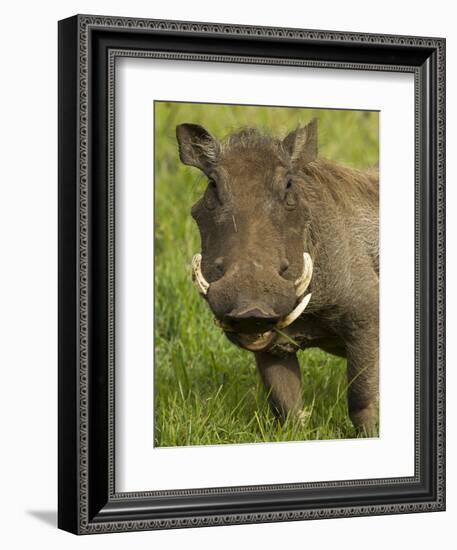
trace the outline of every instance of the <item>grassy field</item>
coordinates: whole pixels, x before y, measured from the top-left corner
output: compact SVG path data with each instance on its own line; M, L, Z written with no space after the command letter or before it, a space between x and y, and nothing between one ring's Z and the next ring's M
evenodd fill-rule
M287 422L282 425L275 420L268 407L267 398L256 371L252 354L234 347L214 324L210 311L191 283L190 260L200 249L198 230L190 215L190 208L203 192L206 182L197 169L182 165L179 160L175 136L175 125L185 122L201 124L217 137L221 137L241 127L254 126L283 137L291 130L315 117L319 120L319 156L361 168L374 165L378 160L378 113L350 111L228 106L157 102L155 106L155 416L154 445L159 446L194 445L347 438L356 436L347 414L346 393L346 362L319 350L310 350L299 353L303 379L303 392L308 414L305 426Z

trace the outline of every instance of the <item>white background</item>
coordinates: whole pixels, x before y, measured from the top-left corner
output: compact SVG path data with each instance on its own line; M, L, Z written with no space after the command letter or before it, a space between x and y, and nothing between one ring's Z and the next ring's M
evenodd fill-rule
M213 64L125 58L119 60L116 75L116 236L116 312L116 363L116 490L135 491L281 483L414 475L414 84L413 74L281 67ZM381 173L380 220L380 416L381 438L369 439L167 448L153 448L153 344L152 340L154 316L152 311L153 271L153 162L153 98L160 99L228 103L303 105L318 107L361 108L380 111L380 169ZM183 93L181 84L191 73L192 83ZM391 219L401 219L405 227L400 233ZM396 345L400 333L402 346Z
M448 511L444 513L320 521L97 536L78 538L55 529L56 488L56 398L57 224L56 143L57 125L57 33L56 20L78 12L147 17L183 19L389 33L448 36L448 150L452 152L457 148L455 125L456 108L452 98L457 97L456 42L452 2L407 1L402 3L390 0L374 3L350 1L258 3L234 0L227 3L169 0L165 3L111 0L86 2L70 0L60 4L23 2L3 6L2 44L1 133L2 147L0 219L2 262L0 291L2 392L0 402L0 416L2 424L0 539L4 548L125 548L126 544L133 548L244 548L254 545L263 548L296 547L384 549L402 544L421 549L433 547L450 548L454 538L457 507L456 433L457 403L455 397L457 376L456 365L457 296L454 284L448 284L448 466ZM455 155L449 155L447 200L448 210L448 281L457 281L457 261L452 240L457 230L457 187L451 183L457 180Z

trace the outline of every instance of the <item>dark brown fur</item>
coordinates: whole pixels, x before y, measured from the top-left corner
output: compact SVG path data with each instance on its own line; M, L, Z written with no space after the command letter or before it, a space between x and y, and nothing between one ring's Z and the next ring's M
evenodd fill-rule
M299 369L295 354L298 348L317 347L348 358L349 413L355 426L372 434L376 432L378 393L378 293L379 271L378 234L378 171L360 171L317 158L317 124L313 121L281 140L264 135L253 129L242 130L219 143L201 126L185 124L176 127L181 161L203 171L211 181L204 196L191 210L200 230L202 246L202 271L210 286L207 298L209 306L220 321L233 323L234 333L227 333L232 341L237 342L237 333L261 332L271 327L274 319L288 314L295 306L294 282L303 268L303 252L308 252L313 259L314 271L309 290L313 296L303 315L284 331L297 345L281 337L270 348L256 354L257 365L274 407L283 416L299 413L302 409ZM240 311L257 312L248 318L240 317Z

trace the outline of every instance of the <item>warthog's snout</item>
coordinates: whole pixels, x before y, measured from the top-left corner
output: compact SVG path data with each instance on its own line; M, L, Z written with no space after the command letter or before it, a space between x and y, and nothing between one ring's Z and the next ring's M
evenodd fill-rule
M303 256L303 265L302 274L294 282L288 281L268 270L263 270L275 284L268 287L266 279L258 279L258 285L244 284L248 279L249 273L245 272L244 276L232 277L224 276L212 283L208 282L202 272L201 267L202 258L201 254L196 254L192 261L192 278L199 291L207 300L215 316L215 321L226 333L230 340L251 351L258 351L267 348L273 341L277 330L285 328L294 322L304 311L310 300L311 294L305 294L312 278L313 268L313 263L309 254L305 252ZM250 297L246 296L246 286L250 289ZM262 293L261 289L271 289Z

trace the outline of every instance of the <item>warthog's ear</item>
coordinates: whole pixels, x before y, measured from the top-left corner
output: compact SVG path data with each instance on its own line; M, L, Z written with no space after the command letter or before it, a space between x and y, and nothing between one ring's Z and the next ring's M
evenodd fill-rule
M184 164L194 166L205 172L207 172L210 167L217 162L219 151L219 143L209 133L206 129L199 125L184 123L176 127L176 135L179 147L179 155L181 160Z
M306 126L297 128L297 129L289 134L283 141L283 146L290 155L293 165L302 166L316 159L318 152L317 123L317 119L313 118Z

